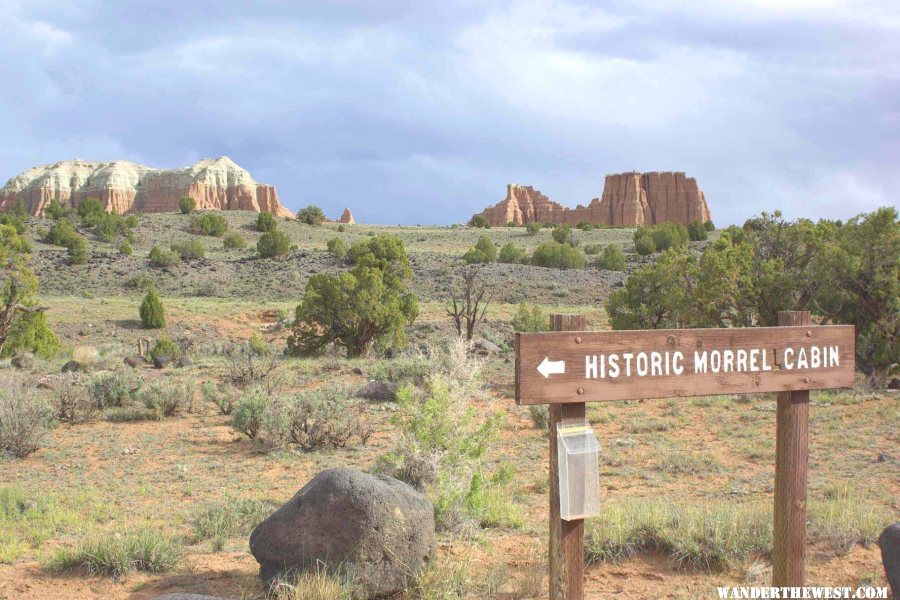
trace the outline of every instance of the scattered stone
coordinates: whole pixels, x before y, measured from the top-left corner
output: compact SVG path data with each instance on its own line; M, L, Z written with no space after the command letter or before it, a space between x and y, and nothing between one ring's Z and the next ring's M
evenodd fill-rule
M157 356L152 359L155 369L164 369L172 363L172 358L168 356Z
M474 347L477 353L483 355L489 355L499 353L501 349L496 344L484 338L479 338L474 341Z
M62 370L63 373L74 372L87 372L88 370L87 365L75 360L71 360L63 365Z
M133 355L125 358L124 363L128 366L133 368L137 368L142 366L146 364L147 362L145 358L139 355Z
M879 453L876 458L876 462L881 463L889 462L893 459L892 458L891 456L885 453Z
M192 359L186 355L184 355L178 360L177 366L180 368L193 366L194 363Z
M433 560L436 549L433 505L421 494L403 482L383 475L375 476L348 468L332 468L319 473L290 500L256 527L250 537L250 549L260 566L260 578L269 585L278 575L288 571L315 572L324 568L339 569L361 587L365 597L388 597L403 590L409 577L423 569Z
M878 543L881 550L883 566L894 597L900 599L900 522L891 525L884 529L879 538Z
M353 373L357 375L363 375L363 370L359 367L354 367L352 370Z
M892 390L900 390L900 378L892 378L887 387Z
M397 396L398 386L396 383L388 381L374 380L370 381L357 391L356 396L364 399L377 401L388 402L395 401Z
M34 355L29 352L24 352L14 356L11 360L11 364L18 369L24 370L31 369L34 364Z

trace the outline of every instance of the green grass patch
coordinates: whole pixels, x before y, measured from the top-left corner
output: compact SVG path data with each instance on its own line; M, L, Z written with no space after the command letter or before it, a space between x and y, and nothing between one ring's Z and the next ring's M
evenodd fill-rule
M194 538L197 543L207 540L212 540L214 550L219 551L224 545L224 541L229 538L249 535L253 529L276 509L277 505L273 502L249 499L232 499L222 503L208 505L196 512L191 519L191 526Z
M83 570L92 575L101 574L116 578L135 571L158 573L172 570L182 559L182 548L174 539L148 526L133 531L96 533L85 539L75 547L58 550L50 564L50 570L57 572L68 572L78 570Z

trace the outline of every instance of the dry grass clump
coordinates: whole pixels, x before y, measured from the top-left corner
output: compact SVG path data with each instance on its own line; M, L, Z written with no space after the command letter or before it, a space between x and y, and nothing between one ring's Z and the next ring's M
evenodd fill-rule
M191 527L196 543L211 539L214 551L220 551L224 546L225 540L235 537L249 535L255 527L277 508L276 504L272 502L252 499L229 499L224 502L206 505L197 511L191 518Z
M30 386L24 378L11 377L0 382L0 450L4 450L18 458L23 458L40 448L54 422L53 417L53 409L45 397Z

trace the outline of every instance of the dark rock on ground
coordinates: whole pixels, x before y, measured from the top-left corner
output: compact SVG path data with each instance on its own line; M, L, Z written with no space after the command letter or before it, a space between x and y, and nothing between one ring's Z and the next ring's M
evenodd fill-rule
M172 358L168 356L157 356L152 359L155 369L162 369L168 367L172 362Z
M145 358L139 355L133 355L125 358L123 362L128 366L133 368L137 368L142 366L146 364L147 362Z
M181 368L186 367L192 366L194 363L192 359L184 354L179 360L177 366Z
M892 390L900 390L900 378L892 378L887 387Z
M88 368L85 364L75 360L71 360L63 365L62 370L63 373L72 372L87 372Z
M406 484L386 476L373 476L350 468L333 468L320 472L289 501L255 528L250 537L250 549L260 566L260 577L267 583L286 571L315 572L325 566L333 571L339 570L353 580L368 598L386 597L399 592L413 573L426 567L434 558L436 547L433 506L424 496Z
M356 396L364 399L378 401L395 401L398 388L398 384L388 381L373 380L367 383L357 391Z
M18 369L26 370L31 368L34 364L34 355L28 352L24 352L14 356L11 360L11 364Z
M882 560L886 575L894 597L900 599L900 522L891 525L884 529L879 538L878 543L881 550Z

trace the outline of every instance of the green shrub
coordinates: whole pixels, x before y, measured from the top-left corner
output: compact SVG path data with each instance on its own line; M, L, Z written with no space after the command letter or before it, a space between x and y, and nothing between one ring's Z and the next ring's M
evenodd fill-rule
M203 244L197 239L191 240L182 240L172 243L170 247L172 252L176 252L183 261L196 260L201 260L205 258L205 250Z
M84 237L78 235L69 241L68 250L68 262L72 265L77 265L84 264L88 261L89 255L87 243Z
M463 255L463 259L467 264L484 263L489 263L494 261L497 256L497 248L485 234L479 237L474 247L469 250Z
M639 237L635 238L635 249L638 254L642 256L646 256L656 252L656 247L652 237L646 234Z
M91 395L97 408L102 410L111 407L123 407L127 401L136 399L143 383L140 378L126 371L101 373L93 377L90 383Z
M52 199L44 213L53 220L58 220L67 218L71 214L71 209L66 205L62 204L55 199Z
M19 235L24 234L27 228L25 223L22 218L10 213L0 214L0 225L7 225L12 226Z
M88 227L94 226L99 218L106 213L100 200L96 198L85 198L76 208L76 213L84 225Z
M170 338L163 334L156 341L149 353L151 358L167 357L173 360L178 360L181 356L181 348Z
M274 215L268 212L260 212L257 217L256 222L256 227L259 232L267 232L274 231L277 227L277 221Z
M711 221L707 221L703 224L705 229L709 232L715 231L715 227L714 223L710 220Z
M525 227L526 231L530 236L534 236L538 234L542 227L541 223L534 222L528 223Z
M327 242L327 247L328 251L338 259L342 259L346 256L347 252L346 246L344 242L341 238L336 237L330 238Z
M119 245L118 252L119 254L125 256L129 256L133 254L133 250L131 246L128 241L124 241Z
M109 243L114 242L119 236L124 234L129 228L128 224L129 220L124 218L117 214L103 212L92 219L94 223L94 232L96 237L102 241Z
M179 201L179 209L182 214L189 214L193 213L196 209L196 203L194 199L190 197L182 197Z
M153 419L158 420L174 416L185 410L190 410L193 402L194 386L193 381L188 380L179 384L171 381L165 382L155 382L143 389L140 395L141 400L145 407L150 412Z
M337 226L337 231L342 233L346 231L346 225L342 223Z
M205 505L195 512L190 521L195 543L213 539L213 546L217 551L222 548L226 539L237 537L247 537L257 525L268 517L278 507L273 502L250 499L234 500L230 499L223 502Z
M553 268L566 269L583 269L585 265L585 256L577 249L568 244L552 241L540 245L534 251L530 262L534 265Z
M538 332L547 331L549 328L548 318L540 306L536 304L531 305L521 302L518 306L512 322L515 331L520 332Z
M0 352L0 357L10 357L21 351L27 351L42 358L50 359L57 355L60 348L60 340L50 328L45 311L20 313L10 326L4 343Z
M250 439L257 439L263 425L264 417L270 404L269 396L260 387L252 387L239 400L235 409L232 421L232 426L236 431L245 435Z
M212 381L206 381L201 388L204 398L216 405L221 415L230 415L233 411L237 400L233 388L218 386Z
M147 292L140 306L139 313L142 325L144 329L157 329L165 326L165 312L161 301L156 293L155 289L152 286Z
M687 229L684 225L673 223L661 223L653 226L648 229L649 233L653 240L656 251L664 251L670 248L680 246L687 242L689 238Z
M613 245L609 245L604 248L603 254L597 259L597 265L600 269L612 271L625 271L626 263L624 252L617 246Z
M181 258L180 254L174 251L160 249L159 247L154 246L149 253L149 261L151 266L160 268L173 266L181 262Z
M243 249L247 247L247 240L239 233L233 231L224 236L223 243L223 248L227 250L232 249Z
M45 242L56 246L69 247L73 244L75 240L81 237L70 223L67 220L63 219L56 222L48 231L44 239Z
M0 450L4 450L18 458L23 458L40 448L43 441L53 424L53 409L43 395L39 394L23 380L14 379L4 381L0 388Z
M211 212L207 212L193 218L190 225L190 232L197 235L203 235L215 237L220 237L224 235L228 228L228 223L222 216Z
M501 263L509 263L518 264L524 262L526 255L525 249L517 246L511 242L503 246L500 251L498 257L498 261Z
M600 253L604 247L600 244L589 244L584 247L584 253L587 255L596 255Z
M264 258L269 258L284 255L289 251L291 244L290 240L286 234L277 229L263 234L257 241L257 250L260 256Z
M399 348L406 344L404 327L413 322L418 314L418 304L415 296L405 288L412 272L404 244L399 238L387 235L379 235L353 244L348 253L349 260L355 265L351 271L338 274L316 274L311 276L307 284L302 303L296 308L294 332L288 337L286 353L293 355L304 355L317 352L331 342L346 349L348 357L366 356L373 346L378 349Z
M316 390L302 392L291 398L280 398L269 403L265 411L260 437L268 444L274 447L294 445L305 451L345 447L350 440L356 438L361 445L367 442L371 431L361 417L364 404L350 398L349 393L339 386L324 386Z
M325 217L324 213L320 207L314 205L310 205L298 211L297 216L298 221L313 226L319 226L325 221Z
M74 549L64 548L57 550L51 564L51 569L57 572L69 572L80 568L92 575L99 574L118 579L127 574L136 571L155 573L170 571L182 560L183 552L175 538L167 536L154 527L144 527L134 531L94 534L82 541Z
M576 228L582 231L590 231L594 229L594 225L587 221L580 221L576 226Z
M553 240L561 244L569 243L572 237L572 227L567 224L561 224L554 227L552 234Z
M492 228L488 220L483 214L478 214L473 216L470 220L468 224L470 227L481 228Z
M690 241L702 241L708 239L708 232L704 225L699 221L695 220L690 223L688 227L688 233Z

